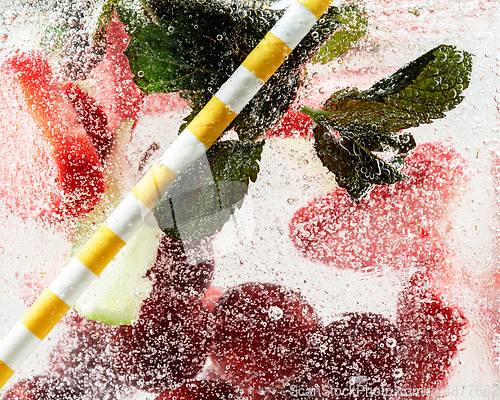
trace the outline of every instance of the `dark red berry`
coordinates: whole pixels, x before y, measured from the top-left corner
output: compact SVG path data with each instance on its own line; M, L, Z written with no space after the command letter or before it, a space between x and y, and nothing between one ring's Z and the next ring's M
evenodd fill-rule
M199 297L172 291L163 291L158 289L153 291L149 297L142 306L138 320L133 325L120 327L116 333L115 339L110 345L109 349L113 356L113 368L134 386L140 389L152 392L160 392L182 383L186 380L194 378L203 368L208 356L212 337L211 328L211 315Z
M155 287L160 288L166 287L183 292L201 293L210 286L214 271L213 251L211 243L209 239L194 242L182 241L163 235L160 242L155 262L148 272L148 275L154 279Z
M404 355L401 338L397 328L386 318L380 315L372 313L347 313L326 327L325 333L310 357L311 368L307 373L308 380L311 388L317 387L325 395L319 398L337 397L348 399L372 398L381 399L392 396L401 384L405 369L404 364Z
M397 317L397 324L407 351L407 372L404 377L404 385L403 390L414 388L422 388L422 394L409 398L414 399L426 399L425 391L434 393L436 388L445 386L450 373L453 358L457 356L460 345L466 333L467 321L462 311L456 306L445 303L432 286L431 282L424 273L418 273L410 281L407 287L400 293Z
M237 391L233 387L222 381L218 380L217 381L211 380L195 380L184 383L183 385L171 390L168 390L159 395L155 400L237 400L239 399Z
M79 400L83 398L83 393L77 388L72 387L67 381L53 377L38 375L16 383L14 386L6 391L2 398L4 400Z
M303 371L306 367L307 353L320 328L319 319L314 310L301 295L297 292L275 284L263 283L247 283L229 289L220 298L214 309L215 323L215 333L211 356L214 365L221 376L232 384L250 393L269 389L277 384L288 381Z

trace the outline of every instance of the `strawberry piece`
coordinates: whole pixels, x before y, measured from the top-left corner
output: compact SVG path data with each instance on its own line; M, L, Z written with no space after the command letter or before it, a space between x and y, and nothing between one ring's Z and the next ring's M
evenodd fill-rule
M87 213L98 203L104 190L104 180L97 154L76 113L60 85L54 82L48 61L40 51L28 53L15 53L0 66L0 82L2 89L0 96L0 146L2 153L0 164L0 195L8 206L21 216L52 217L64 215L75 216Z
M107 127L107 117L103 110L92 97L89 96L85 91L75 84L68 83L63 86L65 92L79 117L79 120L93 144L100 161L101 165L104 165L112 144L114 135Z
M389 267L398 268L407 267L417 261L427 260L440 261L447 256L446 238L449 230L446 220L451 204L468 178L466 174L466 161L455 151L439 143L429 143L418 146L406 159L405 173L410 177L406 180L389 186L378 186L373 189L369 198L364 199L358 204L353 203L345 190L340 188L314 201L296 212L290 224L290 236L295 246L302 255L312 260L341 267L355 269Z
M412 277L407 286L400 294L397 315L397 324L403 342L407 349L406 361L407 371L404 377L404 385L401 393L411 393L412 388L421 388L421 392L404 398L413 399L426 399L431 395L436 393L436 389L444 387L451 370L452 359L459 353L459 345L463 341L468 323L462 311L456 306L446 304L432 286L431 282L425 273L419 272Z
M278 136L282 138L309 137L313 137L312 128L314 123L310 117L296 110L289 109L279 122L272 128L265 133L264 138Z
M224 382L219 380L215 381L209 380L195 380L193 381L187 382L180 386L172 390L166 391L159 396L154 400L238 400L238 395L235 389L231 386Z
M167 112L180 112L184 108L188 108L186 101L182 98L176 93L153 93L144 97L141 110L144 115L161 115Z
M264 391L282 382L286 382L305 370L308 349L321 328L318 317L313 309L299 293L275 284L263 283L248 283L231 288L222 295L214 309L215 323L215 335L210 357L218 373L228 382L249 393Z
M311 368L306 375L311 388L318 387L322 388L323 398L335 397L348 399L363 398L390 398L400 386L404 372L404 363L403 344L397 328L386 318L380 315L371 313L347 313L326 327L325 334L319 341L310 359Z
M161 392L195 377L203 368L208 356L212 338L209 328L211 324L211 316L199 297L167 290L158 289L152 292L149 298L143 303L138 320L132 325L121 326L116 332L109 348L112 355L112 369L129 381L134 387L151 392Z
M133 75L130 69L127 57L123 54L130 39L125 30L123 25L115 14L113 19L108 26L106 34L107 42L106 54L101 62L96 65L91 74L91 78L94 82L91 95L99 104L105 112L108 120L108 129L114 133L121 125L126 120L136 120L140 109L143 96L138 88L132 79Z

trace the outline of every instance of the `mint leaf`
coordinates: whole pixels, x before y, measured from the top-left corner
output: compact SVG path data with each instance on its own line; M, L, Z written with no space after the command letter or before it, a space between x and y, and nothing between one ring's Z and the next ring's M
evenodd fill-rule
M281 10L268 10L243 2L223 2L210 0L206 2L182 1L158 2L152 1L146 2L159 22L138 28L131 36L131 42L126 52L136 84L146 93L161 92L180 92L193 110L193 115L198 113L265 35L282 14ZM234 128L242 140L254 141L262 135L281 118L295 98L303 78L302 74L304 66L340 24L336 19L339 10L331 8L268 82L233 122L229 129ZM235 6L240 11L237 17L232 10ZM260 17L250 17L254 14Z
M336 19L342 24L339 28L319 50L314 56L312 60L313 64L326 64L341 56L353 48L360 39L365 36L368 30L368 20L365 9L355 4L348 4L339 8L339 14Z
M378 82L369 89L362 92L355 88L346 88L333 94L325 103L321 111L304 111L317 123L326 125L335 130L353 135L365 135L369 133L388 134L399 130L418 126L423 123L431 123L433 119L445 117L444 112L451 110L463 100L462 92L469 86L472 67L472 55L464 51L459 51L453 46L441 45L418 58L389 77Z
M416 145L411 134L398 131L426 123L431 123L434 119L446 117L444 112L451 110L463 100L462 92L469 86L472 67L472 55L464 51L458 51L454 46L440 45L413 61L390 76L381 80L364 92L354 88L346 88L334 93L323 105L323 110L313 110L304 106L301 111L310 116L318 125L315 130L316 150L324 165L335 174L338 184L349 192L352 198L357 201L367 194L374 184L390 184L405 178L403 174L396 171L401 166L406 153ZM394 153L393 157L384 162L375 152ZM329 134L333 130L339 134Z
M180 15L186 15L200 12L206 15L211 15L215 17L231 18L235 22L255 23L251 21L260 20L257 24L266 24L270 23L271 27L284 12L280 10L275 10L270 7L270 1L252 0L253 1L229 0L170 0L166 1L160 0L143 0L143 3L150 14L154 14L159 19L169 20L174 19Z
M219 231L235 212L236 208L240 208L247 193L250 181L255 182L259 171L259 164L264 142L228 141L221 141L215 143L207 152L207 158L199 160L191 166L173 182L168 191L155 206L153 212L162 230L170 237L181 240L198 240L212 235Z
M346 136L341 136L332 139L331 133L321 125L317 125L314 129L315 141L315 149L322 162L336 177L337 184L347 190L353 200L358 201L369 193L375 184L389 184L406 179L406 175L398 170L403 167L405 153L416 146L412 136L408 134L403 134L399 137L377 138L372 139L364 137L354 138ZM386 152L390 149L394 155L388 161L375 154L377 152Z

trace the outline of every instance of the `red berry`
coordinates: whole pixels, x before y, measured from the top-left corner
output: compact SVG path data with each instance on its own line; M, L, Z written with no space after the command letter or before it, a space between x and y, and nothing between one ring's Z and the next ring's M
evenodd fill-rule
M66 318L70 329L57 344L50 357L49 369L54 376L67 382L72 387L76 389L88 398L104 400L114 400L118 394L127 394L131 390L121 382L118 375L112 367L110 356L106 350L109 344L115 340L115 333L117 328L82 317L75 313Z
M0 84L2 88L0 95L0 148L2 153L0 159L0 195L9 207L22 216L28 216L54 218L63 215L77 216L87 213L98 203L104 191L104 178L96 152L79 119L78 115L59 84L54 81L47 59L38 51L28 53L15 53L0 66Z
M219 374L232 384L249 392L265 390L281 382L287 381L299 374L305 369L308 349L320 329L319 319L313 309L298 292L286 288L275 284L263 283L247 283L231 288L223 294L214 308L215 322L215 332L211 355L211 359Z
M289 109L276 126L272 128L266 133L264 137L271 137L278 136L282 138L307 137L313 137L312 130L314 123L310 117L298 111Z
M160 242L156 258L154 265L150 268L147 274L153 279L157 288L163 288L167 287L174 290L185 292L201 293L209 287L214 273L213 249L209 239L194 242L182 241L163 235Z
M301 375L291 380L291 381L276 385L263 393L255 393L251 400L308 400L320 398L321 393L320 389L317 389L310 386L305 375Z
M172 390L168 390L159 395L155 400L236 400L239 398L237 392L233 387L222 381L202 380L194 380L185 383L182 385Z
M140 389L152 392L161 392L196 376L203 368L208 356L212 337L210 314L199 297L172 291L163 291L157 288L143 304L137 322L129 326L122 326L116 331L115 339L110 346L110 350L113 355L113 368L134 386Z
M311 388L316 387L323 392L324 398L335 397L348 399L363 398L375 398L379 399L391 397L401 384L404 373L404 363L403 344L397 328L386 318L380 315L371 313L345 313L340 319L335 321L326 327L325 335L319 341L310 359L311 368L306 374Z
M38 375L16 383L13 387L7 390L2 397L3 400L78 400L82 399L83 393L80 392L78 388L75 388L70 385L66 381L47 376Z
M301 254L311 260L348 268L377 268L389 266L395 268L407 267L416 261L444 258L447 252L446 239L450 227L446 222L449 206L467 179L465 162L457 152L440 144L428 143L417 147L406 159L405 172L409 175L410 179L387 186L376 186L368 198L364 199L358 204L353 203L344 189L337 189L323 197L317 199L296 212L290 224L290 233L292 241Z
M419 388L435 392L436 388L446 385L446 378L450 375L452 359L458 354L460 344L466 333L467 321L463 313L458 307L446 304L433 288L429 279L422 273L418 273L410 281L408 285L400 294L397 317L397 323L404 344L407 348L407 371L404 377L404 389ZM418 399L428 397L423 395L414 397Z
M209 311L212 313L219 299L222 294L221 290L215 287L210 286L210 287L205 290L203 294L202 300L206 305Z
M68 83L63 86L64 90L73 106L78 114L80 123L84 126L86 132L93 144L100 161L103 166L113 142L113 133L108 130L107 125L107 119L105 113L95 100L91 97L82 89L78 85Z

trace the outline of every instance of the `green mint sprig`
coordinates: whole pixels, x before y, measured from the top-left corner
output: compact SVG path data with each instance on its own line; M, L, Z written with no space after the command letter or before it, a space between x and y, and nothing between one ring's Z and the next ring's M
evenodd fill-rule
M314 130L316 151L325 166L334 173L339 186L345 188L354 200L358 201L369 193L375 184L390 184L407 178L400 170L406 153L416 145L410 133L400 133L401 130L430 123L435 119L446 117L444 112L451 110L463 101L462 92L469 86L472 67L472 55L465 51L459 51L454 46L440 45L416 59L392 75L377 82L370 89L363 91L353 88L346 88L334 93L324 104L322 110L313 110L304 106L301 111L310 116L317 124Z
M207 158L202 158L192 165L173 182L168 191L156 205L153 211L161 229L170 237L182 240L196 240L211 236L221 230L224 225L242 204L247 193L250 181L255 183L259 170L259 162L265 141L252 142L242 141L218 141L206 152Z

